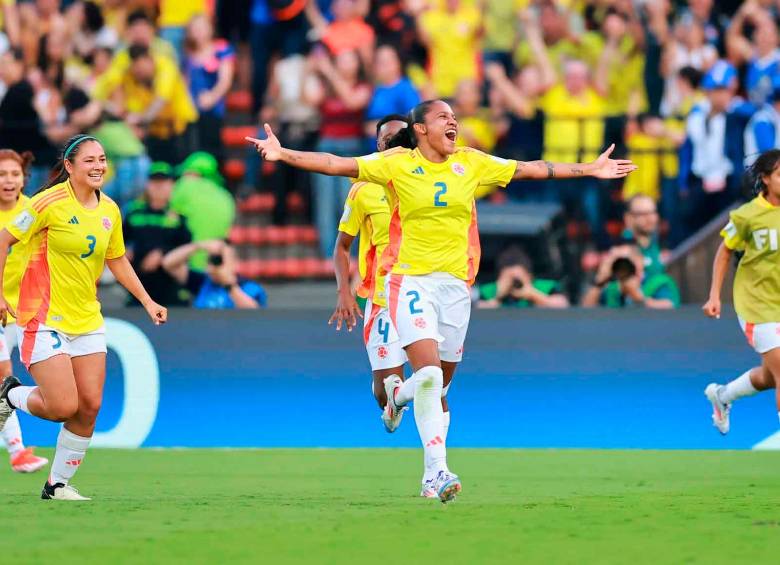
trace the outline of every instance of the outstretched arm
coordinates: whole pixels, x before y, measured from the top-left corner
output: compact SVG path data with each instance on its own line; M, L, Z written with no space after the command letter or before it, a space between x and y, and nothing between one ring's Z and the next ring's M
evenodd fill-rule
M295 151L283 148L269 125L265 123L264 128L267 136L265 140L246 136L246 140L255 145L257 151L261 154L262 158L268 161L279 161L299 169L334 176L341 176L356 178L359 173L357 159L350 157L340 157L327 153Z
M541 160L518 163L512 180L533 179L568 179L589 176L604 179L622 178L638 168L631 160L613 159L609 158L615 147L614 143L594 161L590 163L556 163Z

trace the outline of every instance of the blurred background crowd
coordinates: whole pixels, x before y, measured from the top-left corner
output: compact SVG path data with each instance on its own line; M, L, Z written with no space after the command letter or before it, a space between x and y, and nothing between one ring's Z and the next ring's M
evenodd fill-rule
M779 0L32 0L0 0L0 146L34 153L26 192L34 193L46 178L61 143L76 132L90 132L102 141L112 165L104 191L123 207L129 249L152 294L169 302L208 307L256 307L265 304L265 291L256 281L332 278L330 258L349 180L306 174L260 160L242 140L269 121L285 146L353 156L373 151L376 120L389 113L406 113L422 99L449 99L461 124L458 144L520 160L589 161L611 143L641 167L622 183L590 181L516 183L484 198L490 210L548 210L552 221L563 226L562 261L535 265L536 254L508 235L488 259L473 298L479 306L565 307L571 304L665 308L678 306L681 292L664 267L668 253L745 195L741 181L743 169L763 150L780 146L780 75Z

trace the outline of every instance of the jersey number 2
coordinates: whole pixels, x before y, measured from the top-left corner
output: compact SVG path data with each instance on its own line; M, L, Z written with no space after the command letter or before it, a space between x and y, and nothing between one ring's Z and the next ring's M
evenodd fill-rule
M85 259L91 256L94 252L96 244L96 237L92 235L88 235L86 238L88 242L88 251L80 255L81 259Z
M435 193L434 202L434 206L439 207L445 207L449 204L441 199L447 192L447 187L446 183L442 182L437 182L434 186L440 189Z

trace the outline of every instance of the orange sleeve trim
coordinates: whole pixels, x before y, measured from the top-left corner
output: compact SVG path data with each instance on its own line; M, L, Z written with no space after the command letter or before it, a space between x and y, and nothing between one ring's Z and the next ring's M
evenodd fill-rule
M54 193L43 198L37 202L32 205L33 209L38 213L42 212L46 208L53 203L68 197L67 191L58 191Z
M349 193L348 198L352 200L355 200L360 189L361 188L367 184L367 182L361 181L362 182L358 182L354 183Z

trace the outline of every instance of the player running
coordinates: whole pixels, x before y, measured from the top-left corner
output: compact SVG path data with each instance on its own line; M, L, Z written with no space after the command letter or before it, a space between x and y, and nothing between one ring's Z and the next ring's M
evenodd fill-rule
M735 275L733 289L734 307L748 342L762 358L761 366L752 368L725 385L710 383L704 393L713 406L713 425L724 435L729 432L731 404L737 399L753 395L762 390L777 389L777 410L780 418L780 269L777 264L780 259L778 235L780 231L780 150L774 149L762 154L747 171L755 190L755 198L730 213L730 221L721 233L723 240L715 256L709 299L702 309L707 316L719 318L721 311L720 297L722 285L734 252L744 252Z
M16 151L8 149L0 149L0 227L5 226L23 210L29 199L21 193L24 186L27 169L32 160L30 152L19 155ZM32 473L39 470L48 464L48 459L35 455L32 448L25 449L18 417L14 412L6 422L2 432L2 437L9 453L12 469L16 472ZM25 256L23 248L8 257L8 275L4 281L3 294L11 304L15 304L18 298L20 278L25 267ZM0 328L0 379L12 375L11 353L16 344L16 332L13 318L9 318L9 324L4 328Z
M424 450L428 481L443 502L451 501L461 489L461 481L447 468L443 413L440 398L444 387L442 361L460 362L471 309L469 286L477 274L480 253L474 196L479 187L504 186L515 179L543 179L584 177L622 178L637 168L630 161L609 159L613 146L591 163L562 164L544 161L520 162L494 157L470 148L456 148L458 123L449 105L440 100L422 102L411 113L409 131L416 145L415 149L398 148L358 158L337 157L331 154L293 151L282 147L269 125L265 126L267 139L248 138L267 161L281 161L298 168L323 174L347 176L378 184L386 188L391 207L390 242L382 256L382 273L389 273L386 288L389 312L414 372L402 385L387 387L388 402L396 412L413 399L415 419Z
M17 308L9 305L8 297L0 297L0 318L4 325L9 314L16 317L21 359L38 386L24 386L13 376L5 377L0 388L0 426L4 425L15 409L52 421L65 422L58 438L50 475L42 491L42 499L67 500L89 500L68 484L82 462L94 431L96 418L101 404L106 365L106 344L104 324L94 285L107 265L119 283L141 302L156 325L167 321L167 309L153 302L143 287L125 255L120 212L116 204L100 192L107 166L105 151L96 138L79 134L66 143L55 177L28 202L22 212L0 232L0 271L4 276L10 247L21 241L29 258L22 278Z

